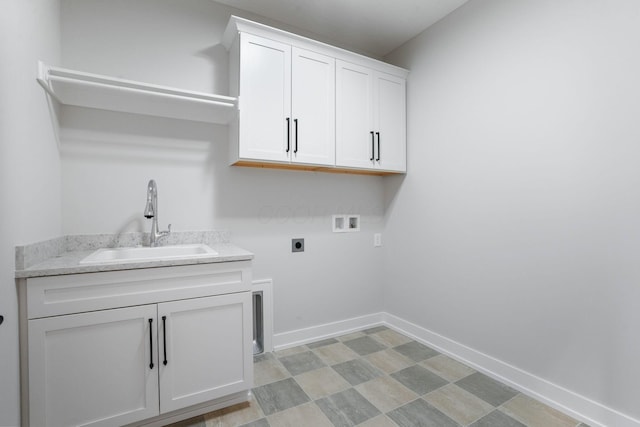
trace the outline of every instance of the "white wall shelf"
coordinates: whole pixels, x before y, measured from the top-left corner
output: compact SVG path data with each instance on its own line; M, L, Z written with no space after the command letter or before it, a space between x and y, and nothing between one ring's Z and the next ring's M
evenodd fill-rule
M233 97L197 92L139 82L55 67L51 67L40 62L37 81L49 95L62 104L170 118L218 124L227 124L236 114L237 99Z

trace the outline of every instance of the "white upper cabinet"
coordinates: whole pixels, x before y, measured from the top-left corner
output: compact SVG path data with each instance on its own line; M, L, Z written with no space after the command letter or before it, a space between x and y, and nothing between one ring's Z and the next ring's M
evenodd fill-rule
M382 174L391 173L402 173L406 172L405 90L406 70L325 44L240 18L232 17L224 36L224 43L230 53L230 95L238 98L239 117L230 123L230 163L236 165Z
M292 54L292 141L291 147L292 161L299 163L333 166L335 162L335 59L330 57L307 50L293 47Z
M374 105L373 109L374 119L374 131L376 137L374 167L385 171L400 172L406 172L406 83L404 78L384 73L376 72L374 76Z
M239 67L242 71L239 76L239 84L242 95L242 103L239 107L239 140L235 145L237 159L273 161L285 162L289 161L290 141L291 79L291 47L285 44L262 38L243 34L241 40Z
M233 141L233 163L240 161L259 161L293 163L333 166L334 162L335 108L334 96L335 90L335 59L282 43L249 34L241 34L240 40L238 92L242 98L242 104L239 109L239 123L237 140Z
M352 168L371 169L389 172L406 172L406 112L405 79L400 77L379 72L367 67L338 60L336 83L336 166Z
M375 137L373 119L373 71L369 68L342 61L337 62L336 90L336 166L368 169L374 167Z

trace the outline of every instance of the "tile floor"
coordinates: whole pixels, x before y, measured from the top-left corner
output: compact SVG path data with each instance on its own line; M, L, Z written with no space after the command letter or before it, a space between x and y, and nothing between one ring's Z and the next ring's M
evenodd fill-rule
M468 367L387 327L382 326L277 352L256 356L254 362L254 387L252 401L174 424L170 427L334 427L362 426L367 427L418 427L422 426L449 427L467 426L478 427L583 427L587 426Z

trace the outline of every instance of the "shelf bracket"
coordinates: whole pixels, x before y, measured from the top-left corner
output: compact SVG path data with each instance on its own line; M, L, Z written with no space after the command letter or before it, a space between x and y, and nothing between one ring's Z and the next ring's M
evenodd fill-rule
M38 75L36 78L36 80L41 87L52 97L57 100L57 98L55 94L49 86L47 77L49 68L41 61L38 61Z

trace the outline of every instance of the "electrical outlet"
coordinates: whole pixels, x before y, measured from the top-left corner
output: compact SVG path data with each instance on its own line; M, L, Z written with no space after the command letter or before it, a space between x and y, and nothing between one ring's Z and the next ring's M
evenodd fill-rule
M381 233L375 233L374 236L374 247L381 247L382 245L382 237Z
M297 239L292 239L292 252L304 252L304 239L302 238L295 238Z

